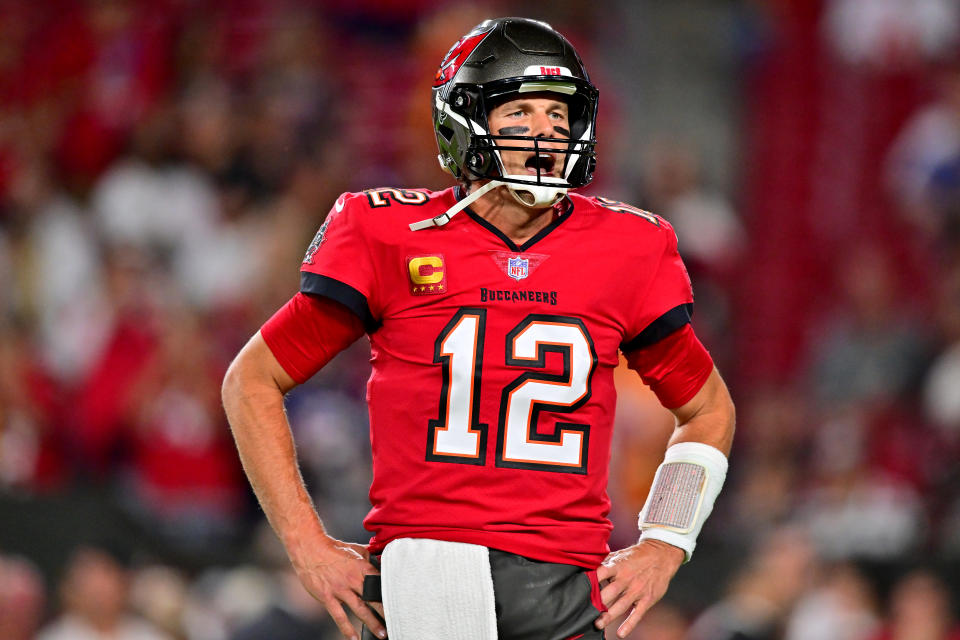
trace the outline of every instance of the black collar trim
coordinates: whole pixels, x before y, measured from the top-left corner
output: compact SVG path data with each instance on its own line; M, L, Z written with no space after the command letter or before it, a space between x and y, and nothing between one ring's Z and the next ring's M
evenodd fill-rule
M554 218L550 223L522 245L518 247L517 244L491 223L474 212L469 206L464 209L468 216L495 235L512 251L519 253L527 250L545 237L571 216L574 210L574 204L567 194L561 201L564 213ZM463 199L462 191L458 186L457 191L457 200Z

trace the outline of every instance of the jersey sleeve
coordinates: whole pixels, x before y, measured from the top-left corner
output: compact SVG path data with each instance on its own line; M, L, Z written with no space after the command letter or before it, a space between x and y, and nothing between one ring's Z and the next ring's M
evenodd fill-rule
M691 326L687 324L654 344L634 350L627 354L628 367L638 372L645 384L650 387L665 408L674 409L686 404L703 386L713 369L713 360L695 334Z
M351 310L361 321L368 332L377 326L376 314L371 305L376 294L376 270L370 248L370 239L367 227L369 210L362 194L344 193L338 198L309 246L301 266L301 280L300 291L305 294L330 298Z
M690 278L678 252L676 235L673 230L665 221L661 221L664 243L661 256L645 293L637 297L633 315L632 337L628 337L621 350L625 353L651 345L668 336L689 323L693 309L693 294Z
M283 369L298 383L303 383L323 367L338 353L350 345L363 334L363 327L356 316L340 304L330 299L297 293L261 327L260 334Z

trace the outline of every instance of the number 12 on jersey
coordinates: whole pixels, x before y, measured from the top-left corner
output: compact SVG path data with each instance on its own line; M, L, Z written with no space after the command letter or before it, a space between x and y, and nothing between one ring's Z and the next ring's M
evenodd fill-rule
M592 378L598 359L591 338L581 318L531 313L506 335L505 365L526 369L501 390L497 430L496 467L502 467L586 474L590 426L582 423L557 421L550 434L538 433L537 425L541 412L573 413L590 398ZM435 341L434 362L443 366L439 418L429 422L426 460L433 461L485 465L488 425L480 423L479 415L487 309L462 307L446 325ZM561 373L544 373L547 355L552 352L560 354L564 366Z

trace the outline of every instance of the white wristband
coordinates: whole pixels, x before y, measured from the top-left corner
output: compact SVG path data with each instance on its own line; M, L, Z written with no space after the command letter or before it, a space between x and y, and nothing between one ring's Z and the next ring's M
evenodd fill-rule
M638 523L641 533L640 539L657 539L683 549L685 553L685 562L690 560L699 534L705 521L712 511L714 503L722 488L728 467L728 460L722 452L712 446L698 442L681 442L673 445L667 449L663 462L658 468L645 505L639 516Z

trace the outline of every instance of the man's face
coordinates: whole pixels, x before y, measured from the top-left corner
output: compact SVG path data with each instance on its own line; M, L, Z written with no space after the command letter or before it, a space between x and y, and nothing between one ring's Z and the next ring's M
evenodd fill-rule
M539 166L541 176L561 177L565 153L550 153L551 149L565 150L568 144L559 141L570 139L569 106L553 93L530 93L499 105L490 112L488 120L489 130L495 136L521 135L542 138L538 143L540 150L539 156L530 149L532 142L520 140L497 140L499 146L526 148L522 151L500 151L506 173L510 175L537 175ZM559 140L551 144L550 139Z

